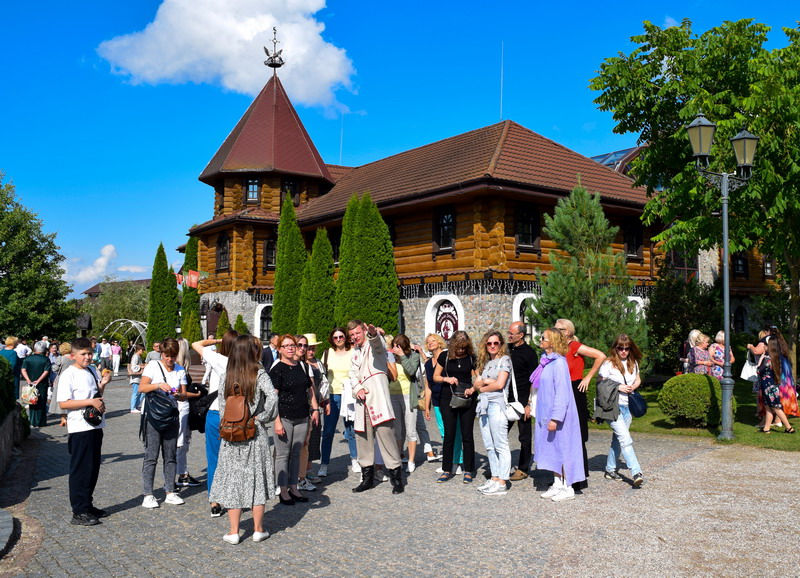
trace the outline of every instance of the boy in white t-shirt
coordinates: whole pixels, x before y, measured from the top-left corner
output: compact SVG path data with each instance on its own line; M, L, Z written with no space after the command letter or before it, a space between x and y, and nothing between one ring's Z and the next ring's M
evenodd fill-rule
M70 456L69 493L73 516L70 524L88 526L99 524L99 518L105 517L108 513L93 506L93 494L98 478L101 459L101 452L105 420L103 416L99 425L93 426L84 419L84 410L90 406L97 408L101 413L106 412L102 396L105 387L112 377L109 371L101 379L91 361L94 353L90 340L86 338L76 338L71 345L75 362L60 375L57 391L57 400L61 408L67 411L68 449Z

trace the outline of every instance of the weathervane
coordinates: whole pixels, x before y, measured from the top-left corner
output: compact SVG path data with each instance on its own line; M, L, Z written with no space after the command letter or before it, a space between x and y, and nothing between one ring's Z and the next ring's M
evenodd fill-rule
M267 56L267 60L263 62L267 66L274 69L280 68L285 63L281 56L282 50L277 50L277 45L279 42L277 39L277 31L276 27L273 27L273 50L272 54L265 46L264 50Z

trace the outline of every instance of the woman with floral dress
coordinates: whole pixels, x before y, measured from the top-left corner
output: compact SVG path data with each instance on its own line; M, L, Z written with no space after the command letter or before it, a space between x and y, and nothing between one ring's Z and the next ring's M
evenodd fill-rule
M234 394L234 384L238 384L249 408L251 415L255 417L255 437L238 443L221 440L217 467L208 500L226 507L229 523L229 532L222 539L229 544L239 544L239 525L243 507L252 509L254 529L252 537L255 543L268 539L269 533L263 522L266 501L275 496L275 480L266 424L274 420L277 414L277 396L267 372L260 365L261 347L259 342L251 336L239 335L230 351L219 397L220 415L224 416L227 397Z
M711 374L716 378L721 380L723 376L724 357L724 352L725 348L724 343L725 339L725 335L724 331L719 331L715 337L715 343L709 346L709 353L711 360L714 364L711 368ZM729 354L731 365L736 361L731 348Z
M785 433L792 434L797 432L789 423L783 408L778 384L781 382L782 367L780 349L777 340L771 339L767 345L767 355L764 356L758 369L759 384L761 389L762 397L767 411L765 425L760 431L767 434L771 433L771 426L773 422L780 422L786 428Z
M710 342L709 336L704 334L700 334L696 344L689 353L689 360L691 373L707 375L711 375L711 369L714 364L711 358L708 350Z

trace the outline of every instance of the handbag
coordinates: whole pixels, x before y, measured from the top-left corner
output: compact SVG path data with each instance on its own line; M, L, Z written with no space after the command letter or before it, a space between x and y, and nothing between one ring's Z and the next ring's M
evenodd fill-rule
M505 416L508 421L517 421L523 418L525 414L524 406L518 400L518 392L512 364L512 370L510 371L511 381L515 396L515 401L511 402L508 401L508 389L506 386L504 389L506 405L505 410Z
M452 384L450 384L451 394L451 399L448 406L453 409L462 409L469 408L472 403L472 399L462 394L456 394ZM448 353L444 369L445 377L449 377L447 374L447 366L449 363L449 353ZM469 389L469 385L468 387L464 389Z
M155 390L147 393L142 420L146 420L156 431L162 432L177 423L179 414L177 408L172 403L170 399L159 390ZM164 378L164 382L168 383L160 362L158 364Z
M101 425L103 418L103 414L100 410L93 406L88 406L84 408L83 415L84 420L89 424L95 427ZM98 398L102 396L99 390L97 376L87 367L86 369L90 374L94 380L96 385L98 388L93 398Z
M644 416L647 411L647 402L639 392L638 389L628 394L628 405L631 415L636 418ZM622 375L623 381L627 386L627 383L623 370ZM638 362L636 368L638 373Z
M33 385L28 386L24 386L21 391L21 395L20 398L23 405L36 405L38 402L38 389Z
M757 375L758 363L755 361L754 356L751 351L748 350L747 357L746 361L742 368L740 376L742 380L747 380L753 382L757 382Z

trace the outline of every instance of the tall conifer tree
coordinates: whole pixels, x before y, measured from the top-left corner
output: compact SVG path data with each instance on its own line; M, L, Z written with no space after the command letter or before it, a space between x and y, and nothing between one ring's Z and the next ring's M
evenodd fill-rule
M318 228L312 247L311 256L305 268L301 293L300 308L298 324L298 330L305 333L315 333L321 342L317 351L321 351L328 346L327 338L334 325L334 311L335 293L333 253L326 229Z
M241 314L239 314L236 318L234 325L234 329L241 335L250 335L250 331L248 327Z
M147 336L148 347L152 347L153 342L175 336L175 330L178 320L178 293L176 279L173 271L168 265L163 245L160 243L154 260L150 289Z
M619 229L610 225L604 214L598 195L591 194L579 184L568 197L559 200L553 216L545 215L545 233L567 254L549 253L553 269L545 276L536 271L542 288L541 297L533 302L536 311L529 310L532 323L539 332L553 325L557 318L569 318L575 325L580 341L603 351L610 346L617 334L628 333L642 350L647 347L647 332L644 318L637 313L635 304L626 299L632 292L633 283L627 273L626 258L621 252L614 252L611 245Z
M226 331L232 328L231 327L227 310L223 310L218 320L216 331L216 337L220 340Z
M196 341L202 338L202 330L199 319L199 296L198 289L184 284L181 297L181 332L182 336L191 342ZM197 271L198 237L190 237L186 247L183 269L184 277L191 270ZM196 313L191 316L191 312Z
M282 207L278 229L274 299L272 312L273 318L273 330L278 333L296 333L298 328L297 322L300 303L300 293L304 270L308 256L300 229L297 223L295 211L291 196L286 194Z
M336 323L343 326L356 317L357 311L361 279L358 273L358 266L357 261L359 253L358 214L362 205L357 196L353 195L349 201L343 219L340 243L338 276L336 282L335 311L334 315Z

